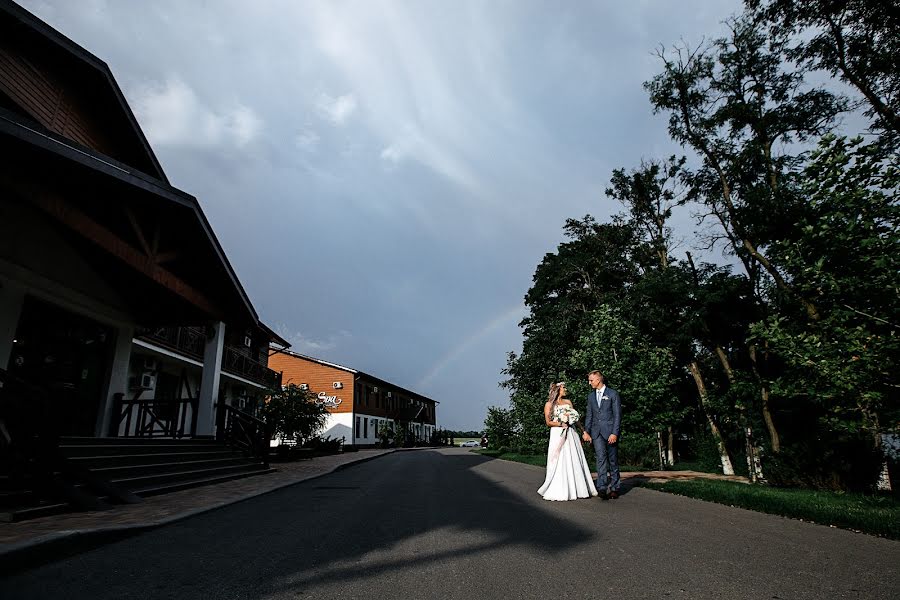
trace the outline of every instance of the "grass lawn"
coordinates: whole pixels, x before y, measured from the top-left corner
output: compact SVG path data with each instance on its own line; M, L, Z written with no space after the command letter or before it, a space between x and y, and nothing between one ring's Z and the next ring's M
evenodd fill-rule
M671 481L663 483L643 483L643 487L714 502L797 519L854 530L894 539L900 539L900 501L887 495L870 495L797 489L785 489L727 481L699 480Z
M484 456L539 466L546 467L546 455L532 455L509 452L502 453L498 450L494 450L482 449L473 451Z

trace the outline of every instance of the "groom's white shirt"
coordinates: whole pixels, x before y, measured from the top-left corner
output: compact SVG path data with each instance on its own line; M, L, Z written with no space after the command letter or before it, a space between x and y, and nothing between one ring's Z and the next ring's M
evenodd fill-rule
M602 402L603 395L605 391L606 387L604 383L602 386L596 389L597 397L596 395L598 408L599 408Z

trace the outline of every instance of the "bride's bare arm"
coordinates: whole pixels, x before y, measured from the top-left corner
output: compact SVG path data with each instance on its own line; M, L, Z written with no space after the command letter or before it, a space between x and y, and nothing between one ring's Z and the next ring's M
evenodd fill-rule
M551 420L550 412L551 402L546 402L544 409L545 421L548 427L559 427L566 426L558 421Z

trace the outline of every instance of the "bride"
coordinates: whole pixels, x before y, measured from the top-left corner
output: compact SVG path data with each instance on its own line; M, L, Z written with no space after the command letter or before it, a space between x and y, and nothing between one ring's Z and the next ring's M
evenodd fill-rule
M570 425L564 421L563 413L572 409L572 403L566 397L565 382L551 384L547 403L544 408L545 421L550 430L545 482L537 491L545 500L562 501L592 497L598 494L581 445L580 438L576 431L569 431Z

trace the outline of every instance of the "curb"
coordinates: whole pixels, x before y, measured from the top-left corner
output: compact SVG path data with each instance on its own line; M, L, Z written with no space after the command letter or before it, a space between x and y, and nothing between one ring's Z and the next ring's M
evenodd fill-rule
M5 577L52 561L61 559L183 520L222 508L250 500L363 463L393 454L398 449L391 449L385 453L374 456L369 456L337 465L326 471L310 475L294 481L286 482L271 489L234 499L190 510L152 522L78 530L61 531L14 544L0 545L0 575Z

